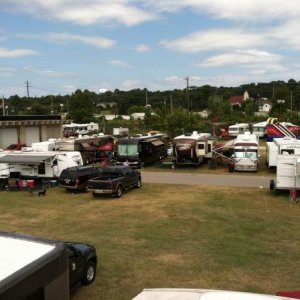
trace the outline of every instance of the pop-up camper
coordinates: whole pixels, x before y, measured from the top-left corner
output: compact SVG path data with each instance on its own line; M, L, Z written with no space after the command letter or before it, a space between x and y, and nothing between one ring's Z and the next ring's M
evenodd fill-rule
M0 245L1 249L0 264L0 299L5 300L11 300L15 299L22 300L43 300L47 299L64 300L70 299L69 284L69 268L67 252L63 243L54 241L47 240L27 235L14 233L0 232Z

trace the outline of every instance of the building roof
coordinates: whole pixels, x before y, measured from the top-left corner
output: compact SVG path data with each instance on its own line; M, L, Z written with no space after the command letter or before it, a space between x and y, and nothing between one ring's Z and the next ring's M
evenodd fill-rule
M229 102L231 105L242 104L240 103L244 101L244 96L242 95L238 95L236 96L232 96L229 98Z

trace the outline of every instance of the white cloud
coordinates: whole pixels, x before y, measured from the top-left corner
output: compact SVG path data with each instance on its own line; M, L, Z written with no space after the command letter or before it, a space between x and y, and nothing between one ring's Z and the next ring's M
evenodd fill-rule
M0 47L0 57L13 58L23 57L26 56L37 55L37 52L33 50L27 49L9 49Z
M18 37L31 39L35 39L44 40L49 42L62 43L74 42L78 42L96 47L101 48L108 48L112 47L115 43L113 40L101 37L93 36L80 35L63 32L59 33L49 32L51 33L37 34L16 34Z
M150 47L148 45L142 44L138 44L140 45L136 45L134 48L136 51L141 53L150 51Z
M109 64L114 66L125 67L130 67L130 65L124 61L120 60L111 60L107 62Z
M2 11L4 9L18 13L22 12L31 15L41 18L52 19L56 19L62 21L71 22L84 25L101 24L107 24L118 23L130 26L136 25L148 21L158 18L149 11L141 9L141 8L130 0L116 0L112 1L100 0L88 0L84 1L78 0L49 0L45 1L37 0L31 0L30 2L21 0L2 0Z
M0 77L9 77L14 75L16 71L14 68L8 67L1 67L0 65Z
M209 58L205 60L201 63L195 66L206 67L221 67L231 65L247 65L251 64L270 63L274 64L280 61L281 57L277 55L264 51L255 50L254 48L249 50L239 50L233 53L228 53L215 56Z
M124 80L121 84L121 85L124 90L129 90L137 88L139 88L139 81L137 80Z
M169 40L161 41L162 45L169 49L189 53L195 53L208 50L215 49L238 49L246 47L250 47L253 45L262 45L266 44L264 37L264 35L260 35L256 33L246 32L240 29L218 29L205 31L195 32L180 38L173 40Z
M215 18L220 19L236 20L240 21L255 22L259 20L263 22L269 22L274 19L279 20L287 20L291 18L300 18L300 2L292 0L266 0L262 1L244 0L221 0L183 0L179 1L169 0L147 0L147 5L153 9L155 9L160 12L174 13L184 9L192 10L194 13L207 14Z

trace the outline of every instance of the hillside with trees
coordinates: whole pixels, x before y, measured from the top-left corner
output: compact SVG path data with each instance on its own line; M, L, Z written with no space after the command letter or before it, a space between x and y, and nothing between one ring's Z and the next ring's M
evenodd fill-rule
M61 114L65 115L67 120L79 123L97 121L109 133L113 127L129 127L132 132L144 132L150 130L163 130L172 136L193 130L204 131L211 131L213 123L232 124L238 122L254 122L263 120L267 118L254 115L258 108L257 100L263 98L269 100L272 104L271 116L283 121L289 121L300 124L299 112L300 108L300 83L291 78L288 82L280 81L274 81L267 83L253 83L242 85L238 87L217 87L206 85L198 87L193 85L188 89L164 91L149 91L145 89L135 89L128 91L115 90L102 93L97 93L86 90L77 90L70 95L50 95L39 97L20 97L16 95L4 99L5 107L3 111L3 115L40 115ZM241 107L231 107L228 101L230 96L241 95L247 90L251 98L243 103ZM124 120L118 115L130 115L135 112L145 112L145 120ZM117 118L111 121L104 121L103 114L114 114ZM197 112L208 110L208 118L203 118ZM285 100L283 103L277 100Z

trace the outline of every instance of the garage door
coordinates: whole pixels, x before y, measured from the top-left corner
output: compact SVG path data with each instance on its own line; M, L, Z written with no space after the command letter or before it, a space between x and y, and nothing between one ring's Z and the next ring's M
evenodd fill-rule
M2 131L2 139L0 148L5 148L12 144L14 144L18 143L18 137L17 128L3 128Z
M33 144L31 143L40 142L40 140L39 127L27 127L25 131L26 139L26 144L27 146L31 146Z

